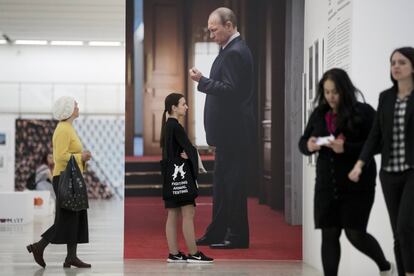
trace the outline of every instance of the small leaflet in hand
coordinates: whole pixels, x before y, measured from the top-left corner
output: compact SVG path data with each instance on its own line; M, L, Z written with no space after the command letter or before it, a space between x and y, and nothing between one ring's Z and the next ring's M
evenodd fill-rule
M330 143L331 141L335 140L335 137L331 134L330 136L318 137L317 136L316 144L322 146L322 145L326 145Z

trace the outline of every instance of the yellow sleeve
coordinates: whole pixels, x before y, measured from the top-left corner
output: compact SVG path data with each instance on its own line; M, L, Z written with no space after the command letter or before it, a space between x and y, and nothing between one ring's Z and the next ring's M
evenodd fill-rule
M85 168L85 162L82 161L82 154L78 153L79 154L73 154L77 163L79 167L81 172L83 173Z
M67 163L69 160L71 155L69 151L70 142L71 140L70 133L66 129L62 129L62 130L55 134L55 141L53 141L55 145L54 150L54 158L56 163Z

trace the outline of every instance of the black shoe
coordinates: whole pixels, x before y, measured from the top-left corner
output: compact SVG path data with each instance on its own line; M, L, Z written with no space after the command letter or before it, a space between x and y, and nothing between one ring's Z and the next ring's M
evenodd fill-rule
M33 254L35 262L44 268L46 267L46 264L43 258L43 250L40 249L36 243L32 244L29 245L25 247L28 251L28 252Z
M190 263L213 263L213 258L208 257L204 255L201 251L198 251L196 254L192 255L189 254L187 257L187 262Z
M173 255L174 254L169 254L168 259L167 257L167 262L172 263L186 263L187 261L187 257L183 253L179 251L177 254Z
M249 245L245 243L238 243L226 240L221 243L211 244L210 243L210 248L213 249L244 249L249 248Z
M69 267L74 266L78 268L91 268L91 264L86 263L82 261L78 258L77 257L71 260L70 260L66 258L64 263L63 266L65 268L71 268Z
M201 246L209 245L214 243L216 243L205 236L202 237L196 240L196 245Z

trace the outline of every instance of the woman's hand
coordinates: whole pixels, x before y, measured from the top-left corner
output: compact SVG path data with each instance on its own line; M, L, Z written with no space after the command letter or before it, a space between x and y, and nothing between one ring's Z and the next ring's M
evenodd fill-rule
M81 157L82 161L85 162L90 160L92 156L90 151L83 151Z
M351 181L356 182L358 182L361 174L362 172L363 161L359 160L358 160L351 171L348 175L348 177Z
M188 159L188 157L185 151L184 151L179 155L184 159Z
M343 153L344 151L344 140L342 139L336 139L327 144L326 146L330 148L336 153Z
M307 142L307 145L308 151L312 152L319 151L321 147L318 145L316 143L317 138L313 136L312 137L311 136Z

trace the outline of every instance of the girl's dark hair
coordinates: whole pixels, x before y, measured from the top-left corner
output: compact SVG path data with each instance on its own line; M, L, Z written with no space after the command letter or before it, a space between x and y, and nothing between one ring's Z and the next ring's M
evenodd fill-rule
M405 57L411 62L411 65L414 69L414 48L412 47L400 47L402 48L398 48L393 51L390 57L390 61L391 63L392 56L397 52L404 56ZM394 87L398 87L397 82L392 76L392 73L390 73L391 80L394 86ZM412 76L413 82L414 80L414 73L413 71Z
M166 113L170 114L171 116L172 110L172 106L178 106L179 102L180 99L184 97L184 95L179 93L170 93L165 99L165 107L162 118L161 130L160 141L160 147L162 148L164 147L165 133Z
M48 161L48 155L51 153L47 152L42 156L41 163L39 164L45 164L49 166Z
M327 112L330 108L324 97L324 84L327 80L331 80L335 85L336 90L339 95L339 101L337 110L337 114L336 125L341 128L346 127L353 130L354 123L353 116L354 116L353 112L356 104L358 100L356 94L360 93L363 99L362 94L353 84L350 78L347 73L343 69L337 68L332 68L324 73L324 74L319 82L318 87L317 94L314 103L316 105L320 108L321 112Z

